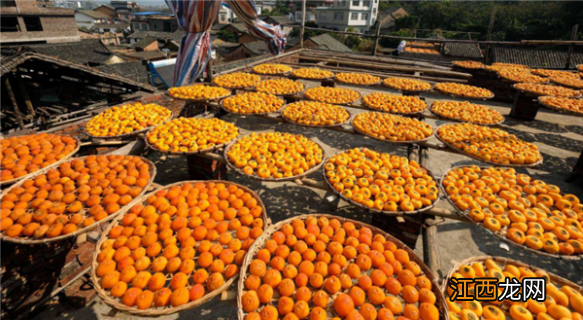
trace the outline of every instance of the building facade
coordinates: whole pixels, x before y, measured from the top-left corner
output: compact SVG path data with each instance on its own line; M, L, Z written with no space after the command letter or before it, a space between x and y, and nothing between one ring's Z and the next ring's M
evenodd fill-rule
M109 22L108 16L96 11L90 10L79 10L75 12L75 19L79 28L84 27L88 29L92 28L96 25L102 24L106 24Z
M16 0L2 0L0 14L1 29L0 36L0 44L39 43L67 42L80 40L77 30L74 11L72 9L56 8L38 7L36 1Z
M332 2L325 2L320 6L316 7L316 22L320 27L334 29L342 31L346 31L351 28L357 32L363 33L369 31L371 27L375 24L378 12L378 8L379 0L355 0L351 1L345 0L335 0Z

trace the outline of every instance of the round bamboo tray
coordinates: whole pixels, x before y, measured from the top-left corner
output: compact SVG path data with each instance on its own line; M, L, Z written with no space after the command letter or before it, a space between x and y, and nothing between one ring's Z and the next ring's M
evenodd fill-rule
M213 81L213 85L227 89L232 90L244 90L248 88L253 87L255 84L250 86L223 86L216 83L215 82L218 77L216 77ZM258 83L262 81L262 80L261 76L260 79L256 84Z
M380 109L372 106L363 99L362 100L362 104L371 110L379 112L381 112L398 115L409 116L414 116L423 114L427 109L428 111L429 106L426 102L422 100L425 104L425 108L421 110L418 111L405 113L401 112L393 112Z
M293 70L292 68L292 70L283 72L275 73L261 73L257 72L254 70L252 70L254 74L256 74L262 76L273 76L271 77L277 76L281 76L286 77L291 75Z
M505 120L504 116L502 120L495 123L489 123L487 124L470 121L464 121L460 119L455 118L446 116L441 114L433 109L433 105L436 101L432 102L432 103L429 108L430 112L437 116L448 120L460 122L464 122L485 126L496 126L502 124Z
M523 83L526 81L521 81L507 77L500 75L499 71L496 72L496 73L499 79L500 79L513 83ZM544 82L529 82L527 83L540 84L549 84L549 79L542 76L534 75L542 78L546 78L542 81Z
M400 92L404 93L417 94L430 91L433 90L434 86L435 85L430 84L430 88L423 90L410 90L400 89L396 87L386 84L383 79L382 83L381 81L382 86L395 90L397 90ZM410 78L399 78L401 79L408 79ZM389 77L392 78L398 78L400 77ZM411 79L409 80L417 80L415 79ZM390 78L385 78L388 79ZM418 80L421 81L423 80Z
M353 123L356 117L353 117L351 121L351 125L356 132L358 132L358 133L376 140L382 141L390 143L401 144L420 144L426 142L431 139L434 135L435 134L435 130L433 130L433 133L429 136L423 139L417 140L398 141L383 139L378 138L371 135L357 128Z
M516 87L516 84L515 84L511 87L518 91L522 93L531 95L538 98L538 97L543 96L548 96L548 94L533 92L535 91L530 91L522 89ZM577 98L583 95L579 92L577 90L571 89L569 89L575 91L576 94L572 96L558 96L556 97L573 98ZM550 85L554 85L552 84L547 84Z
M138 201L120 211L115 220L110 223L97 244L92 260L91 277L95 290L102 300L110 306L120 311L133 315L153 317L167 315L197 307L211 300L216 296L228 289L237 278L238 274L227 280L222 286L215 290L210 292L206 292L202 298L177 307L152 308L141 310L133 307L129 307L120 302L109 294L100 284L100 278L96 274L98 263L97 259L103 244L109 237L109 233L112 228L120 222L129 211L133 205L140 204L147 204L148 197L161 190L169 189L173 187L189 183L195 184L201 182L206 184L211 182L218 183L222 183L228 186L234 185L251 194L263 210L262 217L264 224L264 232L270 227L271 221L267 216L266 209L260 197L253 191L244 186L231 182L220 180L209 180L207 181L183 181L163 187L152 192L137 199ZM165 287L169 287L169 274L165 273L167 280ZM192 284L192 276L189 274L189 283ZM151 267L146 270L152 272ZM197 260L198 256L193 259Z
M205 103L217 101L230 96L232 95L232 90L234 89L229 88L225 88L221 86L215 85L214 84L214 83L211 85L203 83L197 83L199 84L189 85L192 86L205 86L203 85L222 88L230 91L229 93L224 95L210 98L189 99L181 98L173 96L167 91L166 94L174 99L190 102L195 103Z
M374 83L368 84L359 84L347 82L345 82L337 78L337 73L334 77L335 81L340 82L338 83L349 85L367 88L368 87L375 87L380 85L382 81L382 79L379 79L379 81ZM357 72L353 72L351 73L355 73ZM365 72L364 74L366 74Z
M508 227L501 228L498 232L494 232L484 227L483 224L475 221L469 217L470 209L462 210L451 200L442 184L438 183L439 187L442 193L450 204L454 207L459 214L467 219L471 224L476 225L480 227L497 238L509 244L530 252L540 255L555 258L559 258L567 260L579 260L583 259L583 254L575 255L551 254L544 251L539 250L535 250L525 245L522 245L512 241L506 237L506 234ZM449 172L457 168L466 167L464 166L457 166L448 170L441 178L440 182L444 181L445 177L449 174ZM488 168L487 166L479 166L483 169Z
M492 95L484 97L478 97L470 96L463 94L456 94L441 90L435 86L434 86L433 90L434 89L444 95L445 95L458 98L463 98L479 100L484 100L484 101L492 99L496 96L495 95L493 92Z
M326 170L322 168L322 176L324 180L328 186L330 190L345 201L361 209L371 211L369 212L384 214L390 216L398 216L419 214L427 211L433 208L440 200L439 196L432 204L426 207L419 209L411 211L392 211L380 210L372 208L369 208L346 197L340 192L337 191L331 183L326 175ZM422 167L427 170L427 174L439 185L439 182L435 178L432 172L428 168ZM346 151L342 151L334 155L337 155Z
M347 222L351 222L358 228L366 227L371 229L373 235L380 234L389 241L395 244L397 248L405 250L408 254L411 260L417 263L421 269L421 274L425 275L432 283L432 291L437 298L436 306L440 313L440 320L449 320L448 310L445 301L444 297L435 275L413 251L399 240L378 228L358 221L327 214L321 214L317 214L299 215L289 219L281 221L273 225L268 229L254 242L245 258L241 267L241 275L238 284L237 296L238 316L238 320L244 320L246 315L243 308L241 299L245 290L244 283L247 277L247 272L250 264L254 259L259 251L264 248L265 244L275 232L281 229L283 225L290 224L297 219L305 220L309 217L313 217L317 218L324 217L330 219L337 219L342 223ZM332 295L326 309L328 313L328 319L330 319L330 314L334 312L331 305L336 295ZM270 305L273 305L277 299L273 299ZM345 289L338 293L346 293ZM277 290L274 290L275 295L278 295Z
M226 112L232 114L243 116L250 115L267 115L275 113L278 113L281 109L280 107L278 110L271 112L267 112L259 113L261 112L253 113L239 113L228 110L225 106L224 108L224 101L228 98L223 98L219 103L220 108ZM278 98L282 103L282 108L285 104L285 100Z
M60 165L68 160L80 150L81 144L80 140L76 137L74 137L66 136L76 140L76 148L70 153L63 158L56 162L36 172L33 172L28 174L21 177L16 178L4 181L0 181L0 186L4 186L13 184L19 181L26 179L28 179L36 175L39 171L46 170L53 168Z
M295 79L299 79L315 81L332 80L333 80L335 75L334 72L330 71L333 75L329 77L311 78L298 76L293 74L293 70L290 75L290 77L292 77ZM318 69L317 67L315 68L302 68L305 69ZM328 70L323 70L326 71ZM297 68L296 70L298 70Z
M14 238L5 236L3 233L0 233L0 240L20 244L30 245L55 242L74 237L87 232L117 217L122 212L132 207L143 194L147 191L154 180L157 170L154 164L146 158L140 157L149 166L150 178L147 184L139 195L128 204L120 208L120 210L110 215L106 218L100 221L97 221L91 225L69 234L51 238L45 238L37 240L36 239L32 240L28 238ZM14 188L21 186L25 180L21 180L21 181L2 191L0 198L7 194ZM34 176L44 174L53 168L44 168L44 169L37 171ZM80 213L84 214L88 211L84 208ZM82 157L80 158L70 159L70 161L77 159L84 159L87 157Z
M468 153L462 151L452 145L441 138L439 134L439 129L442 125L437 128L435 136L438 140L444 144L449 148L455 151L460 154L464 155L476 160L493 165L498 166L516 167L525 168L530 168L535 167L539 165L543 162L543 158L541 153L541 159L536 162L532 164L503 164L485 160L481 158Z
M222 144L216 145L215 146L195 151L181 152L167 151L163 151L159 149L150 143L148 138L147 135L144 139L144 140L147 146L148 147L155 151L163 154L172 155L194 155L198 154L211 152L222 148L232 143L237 140L240 136L240 129L236 137L229 141Z
M580 90L583 89L583 84L581 85L571 85L560 81L556 81L558 80L551 77L550 80L552 83L569 88L576 90Z
M83 127L84 132L91 138L97 140L104 140L123 139L130 138L141 134L149 131L157 126L162 124L173 119L176 115L175 112L170 111L172 112L169 118L156 125L151 126L125 134L118 135L114 136L96 136L89 133L86 126Z
M299 96L303 96L306 89L305 86L304 86L302 90L292 93L281 94L277 94L268 92L265 92L257 90L256 86L248 88L248 91L252 91L265 93L274 95L278 97L282 97Z
M580 286L572 282L553 273L547 272L543 269L526 264L517 260L496 256L479 256L466 259L458 263L453 267L450 270L444 279L442 283L441 289L443 296L447 298L447 290L448 284L454 273L458 271L463 265L470 265L474 263L479 263L483 264L486 259L491 259L499 263L499 266L503 269L510 264L520 268L521 267L529 268L534 272L539 271L543 271L548 274L550 281L554 284L561 286L567 285L579 292L583 292L583 287ZM509 316L506 318L510 318L508 312L504 312Z
M326 159L325 152L324 148L318 143L310 139L310 141L314 142L322 151L322 162L321 162L300 175L296 175L291 177L273 178L262 178L256 175L249 175L244 172L231 163L228 156L228 152L230 149L240 138L227 146L224 151L224 156L227 166L231 169L240 174L251 178L252 179L260 181L275 182L293 181L294 180L300 179L318 170L322 166Z
M347 112L349 116L346 120L341 123L337 123L330 125L315 125L301 124L297 122L293 121L285 116L284 114L284 110L290 105L288 103L281 108L279 112L284 120L290 123L301 126L317 128L324 128L337 127L342 126L350 122L353 115L350 111L345 109L345 108L340 107ZM321 102L324 103L326 102Z
M542 105L547 108L555 111L561 113L569 114L581 117L583 117L583 112L579 112L567 109L554 106L547 103L541 100L543 99L540 98L549 97L547 96L541 96L537 98L537 101Z
M312 88L309 88L304 91L304 95L303 96L304 100L315 101L331 104L338 105L348 106L352 106L361 99L362 99L362 95L360 92L356 91L354 92L357 92L359 96L355 99L352 101L347 102L343 103L332 103L320 100L314 99L307 97L305 91L306 91Z

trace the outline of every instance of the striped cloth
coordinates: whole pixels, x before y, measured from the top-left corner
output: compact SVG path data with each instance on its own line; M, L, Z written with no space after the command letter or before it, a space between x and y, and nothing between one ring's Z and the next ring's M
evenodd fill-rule
M221 4L221 0L165 0L177 19L179 24L186 32L182 39L176 62L174 73L174 86L188 85L198 78L203 75L211 55L211 43L210 30L217 17ZM268 46L273 55L283 53L286 42L285 37L279 26L272 26L258 19L255 8L255 0L225 0L227 4L234 12L247 26L251 35L268 42Z

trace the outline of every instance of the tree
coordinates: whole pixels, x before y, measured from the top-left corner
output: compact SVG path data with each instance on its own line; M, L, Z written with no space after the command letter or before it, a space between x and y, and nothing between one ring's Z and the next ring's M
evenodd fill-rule
M397 48L397 47L402 40L403 39L397 39L381 38L379 39L379 43L382 47L391 48ZM413 32L409 30L401 30L397 31L388 33L388 35L392 36L396 36L405 38L414 36Z
M305 40L311 37L324 33L320 31L310 30L305 29L307 30L304 30L304 40ZM295 28L290 32L289 37L299 37L301 32L301 28ZM307 21L304 26L308 27L319 28L318 24L315 24L317 23L311 21Z
M268 9L267 13L264 12L264 14L269 14L272 16L283 16L289 14L290 10L289 8L290 4L290 1L287 1L277 0L274 6L270 12Z
M237 37L235 33L227 30L221 30L217 33L219 37L220 38L228 42L231 42L236 43L237 41Z

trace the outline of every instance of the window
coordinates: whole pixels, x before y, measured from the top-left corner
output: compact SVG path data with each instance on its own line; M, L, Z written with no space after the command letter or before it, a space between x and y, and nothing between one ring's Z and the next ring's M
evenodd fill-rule
M368 20L369 18L369 14L367 13L363 13L362 16L363 21L364 20Z
M370 6L370 1L369 0L365 0L363 3L363 6L368 7Z
M18 19L15 17L2 17L4 18L0 19L1 25L1 29L0 27L1 32L17 32L21 31L19 26Z
M351 20L358 20L359 13L352 13L351 16Z
M43 31L42 25L40 19L40 17L23 17L24 22L26 27L26 30L30 32L33 31Z
M377 11L377 9L375 8L373 8L373 15L376 15Z
M334 19L337 20L343 20L344 18L344 14L342 12L338 13L339 12L335 13Z
M360 5L360 1L355 1L357 0L353 1L352 0L352 5L355 6L359 6Z
M338 2L338 6L342 6L341 7L345 6L345 0L339 0Z

